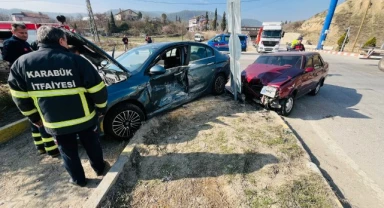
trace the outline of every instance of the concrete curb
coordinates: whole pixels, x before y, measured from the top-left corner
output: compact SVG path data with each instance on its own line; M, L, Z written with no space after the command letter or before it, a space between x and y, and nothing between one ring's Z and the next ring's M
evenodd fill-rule
M24 132L26 130L30 128L28 118L23 118L25 119L22 119L12 123L0 128L0 144L8 141Z
M330 54L337 55L346 56L359 57L360 54L355 53L343 52L331 51L315 50L307 50L309 51L313 51L317 52Z
M339 208L343 208L343 206L339 200L337 196L332 189L328 182L322 174L321 171L316 164L313 163L309 154L305 149L302 144L296 136L290 127L289 127L284 119L276 113L274 112L270 112L271 115L275 117L278 122L283 126L284 130L292 134L296 139L296 141L299 146L305 153L305 157L308 161L307 166L315 172L321 176L325 184L329 187L329 191L333 194L335 202L338 206Z
M104 199L111 188L116 182L120 174L123 170L125 165L130 161L133 159L135 154L138 153L136 149L135 144L128 144L120 155L115 163L108 172L103 178L101 182L88 198L82 207L87 208L95 208L100 206L100 204Z

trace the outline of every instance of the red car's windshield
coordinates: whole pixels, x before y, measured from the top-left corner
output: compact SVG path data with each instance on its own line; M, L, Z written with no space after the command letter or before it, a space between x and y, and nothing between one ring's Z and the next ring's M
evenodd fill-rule
M280 66L289 65L295 68L301 68L302 64L302 56L278 56L274 55L272 56L259 56L254 63L259 64L263 64L276 65Z

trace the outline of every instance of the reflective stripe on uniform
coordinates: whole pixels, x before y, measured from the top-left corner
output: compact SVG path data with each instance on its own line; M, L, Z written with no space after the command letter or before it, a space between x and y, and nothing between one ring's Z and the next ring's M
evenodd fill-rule
M85 96L83 92L82 92L80 93L79 93L81 100L85 115L86 116L88 116L90 113L88 105L88 103Z
M71 88L69 89L51 90L30 91L27 93L32 97L49 97L62 96L79 94L83 92L86 92L85 88Z
M41 137L41 134L39 133L32 133L32 137Z
M42 141L34 141L35 146L36 145L41 145L45 143L41 140Z
M105 84L102 80L102 82L95 86L86 90L88 91L86 92L91 93L95 93L99 91L105 87Z
M47 143L48 142L54 141L53 137L49 137L51 138L42 138L43 142Z
M103 108L107 106L107 100L105 103L99 104L94 104L99 108Z
M54 146L50 147L45 147L46 152L47 151L51 151L54 150L58 148L59 147L55 144Z
M10 89L11 94L13 97L20 98L30 98L30 96L27 92L19 91L14 90Z
M72 126L80 124L88 121L92 119L97 114L94 110L91 114L89 111L88 103L84 94L84 92L86 92L85 88L72 88L70 89L50 90L32 91L28 92L32 99L33 99L35 106L36 106L42 120L44 126L46 127L55 129L56 128L60 128ZM51 123L46 121L43 115L39 105L38 102L38 98L45 97L65 96L68 95L75 95L77 94L80 96L82 104L85 114L85 116L80 118L70 120ZM95 90L94 88L100 85L100 84L90 89ZM101 83L104 84L104 82Z
M63 121L59 122L51 123L48 122L43 119L42 118L44 126L50 128L60 128L72 126L86 122L92 119L96 114L96 112L94 111L87 116L81 118L69 120L67 121Z
M21 112L24 116L28 116L32 115L32 114L37 112L37 109L34 109L30 111L21 111Z

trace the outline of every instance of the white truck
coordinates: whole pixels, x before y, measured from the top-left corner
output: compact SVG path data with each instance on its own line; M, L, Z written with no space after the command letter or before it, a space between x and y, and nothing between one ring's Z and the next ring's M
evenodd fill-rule
M280 43L281 38L284 37L284 32L282 28L282 23L280 22L263 22L262 26L258 34L257 41L255 44L256 49L259 53L268 52L277 52L279 51Z

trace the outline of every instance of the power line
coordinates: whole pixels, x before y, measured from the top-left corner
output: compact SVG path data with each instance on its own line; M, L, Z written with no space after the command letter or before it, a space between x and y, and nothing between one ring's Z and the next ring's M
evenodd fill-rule
M164 1L146 0L136 0L134 1L145 2L152 3L163 4L167 4L184 5L225 5L228 3L224 2L214 2L206 3L202 2L198 3L186 3L174 2ZM261 0L244 0L240 2L242 3L257 2Z

